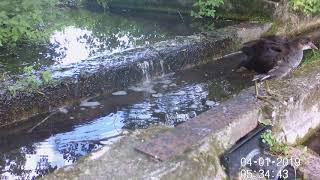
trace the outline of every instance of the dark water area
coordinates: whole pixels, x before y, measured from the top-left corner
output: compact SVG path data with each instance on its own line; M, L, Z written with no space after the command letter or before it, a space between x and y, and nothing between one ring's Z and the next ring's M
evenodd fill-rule
M70 9L66 10L61 10L60 15L53 20L50 28L52 29L48 39L48 43L36 46L34 45L26 45L18 47L13 54L2 50L0 53L0 72L13 73L18 73L22 71L23 67L32 65L37 69L45 69L50 66L59 65L67 65L91 58L116 53L128 49L150 44L180 36L190 35L201 31L214 29L234 24L236 23L232 21L226 21L206 23L202 23L198 21L194 21L189 17L181 17L179 14L175 15L166 15L162 14L156 15L133 15L126 13L117 14L108 12L95 12L82 9L77 9L73 10Z
M306 146L310 149L317 153L319 156L320 154L320 130L318 130L315 134L308 139L304 144Z
M173 126L182 123L215 106L235 95L240 91L245 88L252 85L251 79L252 75L244 73L236 73L231 71L230 67L234 67L239 61L239 57L229 57L212 63L172 74L168 74L148 81L143 83L132 86L127 89L120 90L112 94L95 97L83 101L71 107L65 107L39 126L31 133L26 132L31 129L39 122L49 115L48 114L40 115L22 124L11 127L0 129L0 170L2 177L12 179L16 178L25 179L29 179L46 174L57 168L72 164L81 157L97 149L103 145L112 143L122 137L117 137L106 140L103 139L120 135L125 132L148 127L153 124L164 124L169 126Z

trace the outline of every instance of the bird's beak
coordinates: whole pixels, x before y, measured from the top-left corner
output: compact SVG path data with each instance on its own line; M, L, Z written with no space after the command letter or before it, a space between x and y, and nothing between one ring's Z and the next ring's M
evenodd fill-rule
M310 43L310 47L313 49L319 50L317 49L319 48L312 43Z

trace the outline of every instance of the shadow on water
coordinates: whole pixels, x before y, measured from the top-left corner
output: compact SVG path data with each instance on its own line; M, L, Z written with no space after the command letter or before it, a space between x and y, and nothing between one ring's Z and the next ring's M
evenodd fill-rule
M57 168L74 163L80 157L98 148L103 144L113 143L117 138L106 141L98 141L101 139L121 134L121 132L128 130L133 130L139 128L146 128L152 124L165 124L170 126L174 126L196 116L200 113L220 104L220 103L236 94L244 88L252 85L251 81L252 75L244 73L233 73L230 68L235 66L239 61L239 56L225 58L215 62L176 73L163 76L112 94L95 97L84 101L71 107L66 107L62 109L31 133L25 133L30 129L38 122L45 118L48 114L38 116L32 119L27 123L14 125L0 130L0 169L2 176L11 178L18 177L24 177L28 179L45 174Z
M50 66L57 65L66 65L90 58L98 56L120 52L124 50L161 41L179 36L188 35L205 30L202 28L213 28L226 26L235 23L231 21L225 21L225 23L218 23L209 25L205 25L198 22L193 22L189 17L182 20L176 15L166 16L162 15L156 16L134 16L129 14L99 13L81 9L67 10L59 12L60 16L56 17L50 27L51 31L48 44L36 46L33 45L18 47L14 55L10 52L2 51L0 54L0 71L8 71L12 73L17 73L22 71L23 67L32 65L37 68L44 69Z

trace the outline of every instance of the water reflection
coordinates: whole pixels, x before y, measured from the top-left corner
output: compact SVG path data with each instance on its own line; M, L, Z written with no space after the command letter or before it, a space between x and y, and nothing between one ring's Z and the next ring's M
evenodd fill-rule
M55 53L48 53L47 58L53 59L56 64L66 65L79 62L79 61L94 57L103 55L108 54L117 53L127 49L133 48L137 46L137 41L145 41L144 44L149 44L148 38L156 38L156 36L142 34L137 36L134 35L129 32L112 32L112 34L102 34L102 33L98 36L94 35L92 31L78 27L73 26L69 26L60 31L54 32L50 39L50 43ZM158 38L164 38L164 34Z
M201 112L209 108L205 104L208 94L208 85L205 83L196 83L188 84L184 82L178 82L172 77L165 77L165 80L152 81L147 84L142 84L139 92L129 90L127 95L122 96L100 97L90 100L100 102L98 103L90 103L94 106L84 106L82 102L79 107L71 108L50 119L56 123L64 123L61 121L73 121L74 124L64 124L64 126L72 126L71 130L57 134L47 133L50 137L43 139L38 139L31 141L29 145L11 149L8 153L4 148L1 164L2 175L10 178L24 177L27 179L45 174L57 168L65 166L73 163L80 157L88 153L101 146L101 143L91 140L97 140L116 135L120 133L125 129L145 128L154 123L164 123L168 125L175 125L183 122ZM78 124L81 119L90 119L95 117L100 114L101 117L89 122ZM55 124L49 123L47 127L42 127L39 129L54 129ZM40 130L34 133L39 133L46 130ZM171 86L174 82L175 86ZM190 107L195 105L197 107ZM18 137L23 139L24 137Z
M0 169L2 169L2 176L11 179L23 178L24 179L31 179L51 172L57 168L72 164L79 158L100 147L102 145L84 140L100 139L118 134L123 130L121 130L123 123L119 121L124 118L122 113L118 113L117 115L111 114L105 117L99 118L92 122L76 126L74 126L72 131L64 133L55 134L48 138L31 144L32 145L23 146L17 149L14 149L8 152L1 152L8 149L1 149L0 152L1 157L0 162Z
M198 31L188 24L176 20L172 21L168 21L160 17L156 19L151 19L129 16L125 16L109 13L98 13L80 9L76 10L60 11L61 15L52 21L54 22L48 45L30 46L18 47L13 55L8 52L1 52L0 63L6 71L17 72L25 66L32 65L41 68L45 68L53 65L60 64L64 65L78 62L85 59L103 54L109 54L119 52L124 50L130 48L160 41L174 37L178 35L188 35ZM181 26L184 28L167 28L173 26ZM171 19L175 19L174 15Z

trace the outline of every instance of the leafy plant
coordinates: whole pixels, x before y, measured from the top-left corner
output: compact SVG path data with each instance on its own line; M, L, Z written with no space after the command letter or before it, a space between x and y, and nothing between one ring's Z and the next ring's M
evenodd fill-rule
M277 139L273 134L271 130L266 130L265 132L261 134L261 138L263 143L267 144L269 149L271 153L278 154L282 154L286 155L288 154L289 146L287 144L283 143L278 140Z
M0 3L0 47L10 48L14 48L18 44L34 42L38 41L44 37L46 33L43 28L45 26L44 19L51 16L51 12L50 9L55 6L58 0L14 0L6 1L2 0Z
M8 89L9 93L10 91L11 96L16 96L18 90L20 89L19 86L15 85L11 86L9 86Z
M311 14L320 13L320 1L318 0L291 0L290 2L294 10L299 10L307 14Z
M33 91L37 91L41 85L48 84L50 84L52 81L52 73L48 71L44 71L40 72L41 78L39 80L33 72L34 70L32 66L28 66L23 69L24 75L18 79L14 85L8 87L7 89L13 97L14 96L16 95L18 91L23 91L23 90L31 92Z
M198 10L197 12L193 11L191 13L192 16L197 18L208 17L215 17L216 13L216 8L217 8L224 4L224 0L198 0L194 5Z
M318 50L315 50L305 53L304 58L304 62L303 60L302 65L310 64L310 63L320 60L320 51Z
M41 77L42 81L46 84L50 84L52 81L52 73L49 71L44 71L42 72L41 73Z
M38 88L41 84L41 80L40 82L33 73L33 67L31 66L27 66L29 67L25 67L23 71L24 71L25 75L24 77L20 79L20 81L21 85L29 89L29 90L33 90L38 89Z

